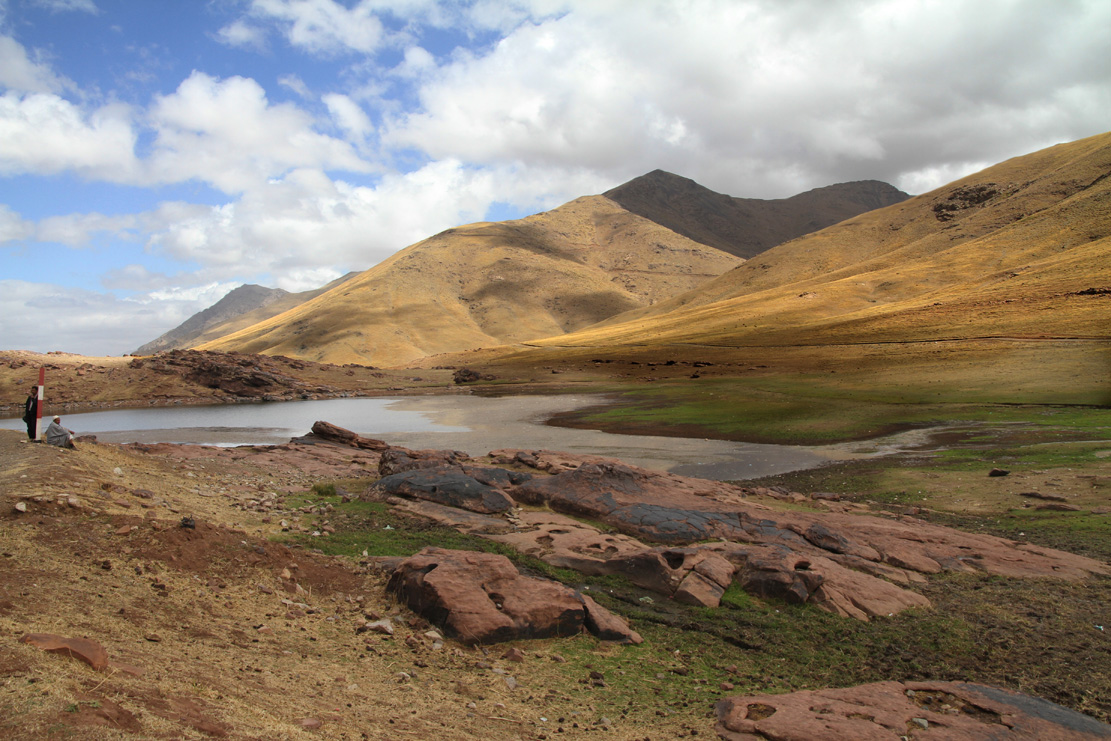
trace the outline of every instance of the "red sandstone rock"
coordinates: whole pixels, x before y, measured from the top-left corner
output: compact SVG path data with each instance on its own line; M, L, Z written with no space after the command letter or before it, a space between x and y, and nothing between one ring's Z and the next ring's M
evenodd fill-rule
M410 608L461 641L474 644L490 643L523 638L538 638L576 635L586 625L587 611L583 598L572 590L557 583L523 576L508 559L500 555L442 549L429 547L401 562L391 576L388 585Z
M92 640L83 638L71 638L53 634L35 633L22 636L20 641L34 646L48 652L69 656L85 663L97 671L105 669L109 664L107 651L98 643Z
M316 421L311 428L313 435L325 440L362 449L378 451L383 451L389 448L388 444L380 440L362 437L353 432L324 421Z
M1079 713L1038 698L988 686L956 682L881 682L848 688L726 698L717 704L717 735L725 741L755 741L774 738L778 741L888 741L901 738L937 738L949 741L1057 741L1111 738L1111 727Z

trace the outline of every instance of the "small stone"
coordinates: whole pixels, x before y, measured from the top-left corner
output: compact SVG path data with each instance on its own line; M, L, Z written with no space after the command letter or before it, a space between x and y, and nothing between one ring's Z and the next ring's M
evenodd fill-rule
M26 513L28 509L27 504L21 501L17 503L14 507L15 511L22 513Z
M506 676L504 679L506 685L510 690L514 690L518 687L518 683L516 679L512 676Z
M1001 477L1009 475L1010 471L997 468L994 468L989 471L988 476L991 477Z
M525 661L525 655L519 649L514 647L507 650L501 657L506 660L517 663L521 663Z
M389 636L394 635L394 627L392 621L388 618L366 623L356 632L367 631Z
M321 727L323 723L319 720L314 718L305 718L300 721L301 727L307 729L317 729Z
M911 721L913 723L923 730L929 729L929 723L927 719L921 718L912 718Z
M735 686L732 682L722 682L720 685L720 689L723 691L730 691L734 690Z

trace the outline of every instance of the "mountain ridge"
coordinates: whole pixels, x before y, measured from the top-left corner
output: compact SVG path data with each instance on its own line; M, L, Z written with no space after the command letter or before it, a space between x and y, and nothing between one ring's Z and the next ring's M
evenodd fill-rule
M314 294L288 298L278 311L256 311L210 328L186 343L185 347L285 354L308 359L395 365L428 354L517 342L577 330L624 312L658 303L708 280L740 262L734 253L697 241L630 210L606 195L582 197L551 211L508 222L483 222L451 228L409 247L357 276L356 285L369 301L364 307L344 298L349 289L336 293L324 288ZM647 201L653 192L684 213L714 211L717 225L725 224L734 231L759 227L757 240L766 239L768 222L783 221L776 229L797 232L802 222L829 219L829 213L856 213L870 204L861 190L882 201L900 192L885 184L841 184L768 203L717 194L685 178L656 171L626 184L626 201ZM440 275L436 293L431 295L407 274L414 268L426 277L439 274L443 263L452 263L456 275L449 280ZM449 254L452 239L471 254L469 266ZM500 251L498 267L481 254L483 250ZM341 312L324 305L333 299L348 307ZM551 276L539 275L533 262L540 260ZM461 275L472 270L489 276L489 280ZM317 347L330 341L338 344L332 349ZM807 212L797 211L798 203L809 204ZM376 287L361 279L371 273ZM682 206L701 198L703 206ZM638 205L649 214L663 211ZM412 255L416 250L432 260ZM718 228L718 237L730 229Z
M783 199L738 198L715 192L690 179L657 169L602 194L628 210L656 222L693 240L748 259L778 244L826 227L862 213L906 200L909 195L886 183L872 180L841 183L814 189Z

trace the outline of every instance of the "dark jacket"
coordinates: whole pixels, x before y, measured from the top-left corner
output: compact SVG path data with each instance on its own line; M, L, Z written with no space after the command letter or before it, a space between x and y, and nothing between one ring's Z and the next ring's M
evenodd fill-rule
M25 403L25 411L22 419L24 422L28 422L37 418L38 400L37 395L29 395Z

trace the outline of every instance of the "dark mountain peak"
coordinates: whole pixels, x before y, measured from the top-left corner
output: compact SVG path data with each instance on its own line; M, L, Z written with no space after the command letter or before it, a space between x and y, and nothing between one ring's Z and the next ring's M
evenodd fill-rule
M688 178L657 169L602 194L629 211L649 219L691 239L741 257L749 258L776 245L871 210L900 202L910 197L889 184L873 180L836 184L813 190L785 199L768 200L733 197L713 191Z

